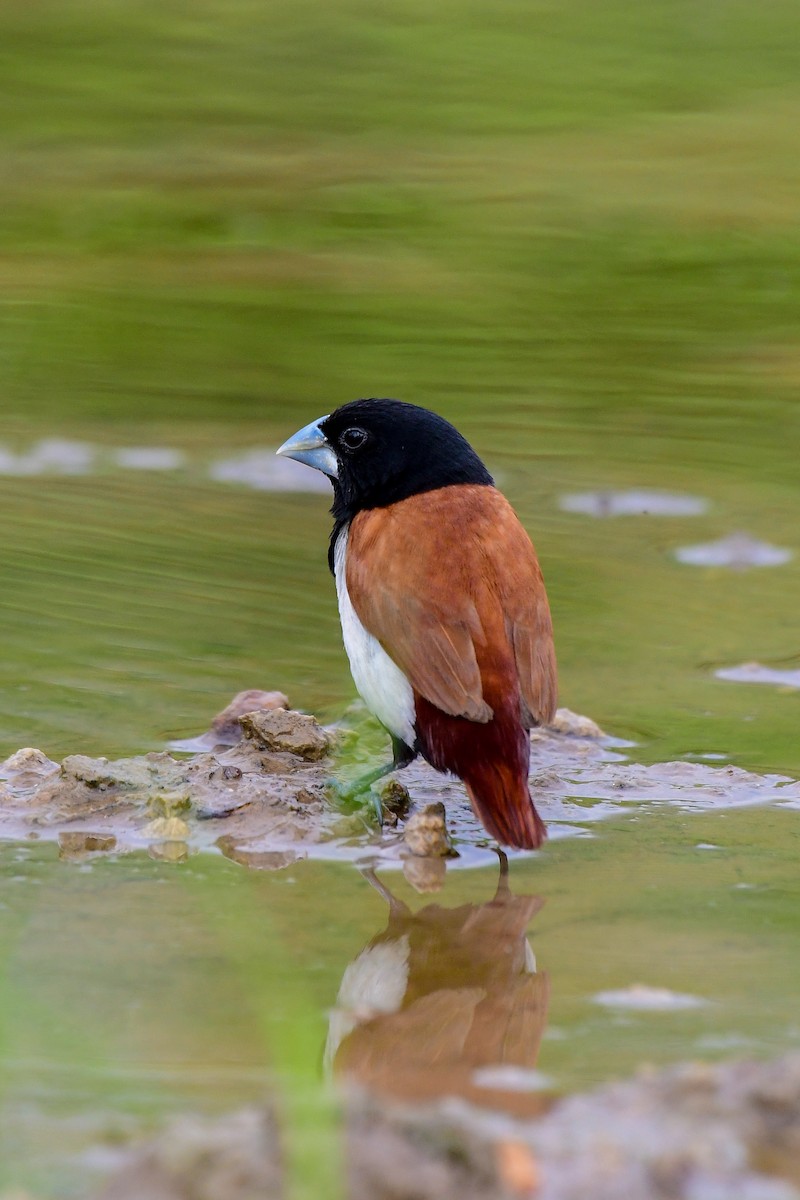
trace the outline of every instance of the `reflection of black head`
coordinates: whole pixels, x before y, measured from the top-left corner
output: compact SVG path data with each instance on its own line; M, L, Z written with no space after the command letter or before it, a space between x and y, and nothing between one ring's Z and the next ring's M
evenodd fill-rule
M337 458L338 477L332 480L335 492L333 514L338 521L348 521L360 510L388 505L417 494L453 484L492 484L492 479L479 457L459 432L443 418L425 409L393 399L368 399L351 402L336 410L320 423L320 428Z
M364 874L389 904L387 929L375 937L346 970L332 1018L327 1056L338 1074L351 1076L367 1087L407 1099L456 1093L484 1103L490 1098L516 1111L538 1111L543 1101L537 1096L519 1094L507 1104L474 1080L475 1072L488 1067L534 1069L547 1014L550 981L538 971L527 937L528 924L544 902L539 896L513 896L508 886L506 861L503 855L497 894L488 903L446 908L438 904L427 905L415 913L393 895L371 871Z

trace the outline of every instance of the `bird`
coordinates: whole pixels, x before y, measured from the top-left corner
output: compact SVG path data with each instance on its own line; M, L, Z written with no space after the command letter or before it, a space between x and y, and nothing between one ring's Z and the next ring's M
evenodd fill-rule
M552 722L557 704L557 674L552 622L544 581L533 544L514 511L472 446L450 422L428 409L396 399L374 398L351 401L303 427L276 452L325 473L333 485L333 521L327 562L335 579L344 645L356 687L366 706L392 736L393 762L363 778L365 785L421 756L438 771L455 775L463 781L475 815L500 845L521 849L540 848L547 832L529 791L530 728Z
M483 903L463 903L454 908L432 902L415 911L390 891L371 866L360 872L388 905L388 923L346 967L334 1006L330 1011L324 1065L336 1077L357 1082L369 1092L405 1102L431 1101L457 1095L477 1105L486 1103L489 1084L492 1104L517 1116L539 1115L552 1102L540 1092L523 1092L505 1082L535 1069L548 1014L550 987L548 972L539 970L529 936L531 923L546 901L538 895L511 893L507 855L499 850L500 872L494 897Z

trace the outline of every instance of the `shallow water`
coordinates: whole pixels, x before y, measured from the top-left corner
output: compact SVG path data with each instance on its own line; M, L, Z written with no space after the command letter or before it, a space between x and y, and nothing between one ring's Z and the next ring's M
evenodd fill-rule
M473 984L461 954L453 979L440 979L430 1009L349 1044L329 1028L345 968L387 925L387 904L349 864L298 863L285 872L253 874L214 855L171 866L135 856L77 865L57 861L54 849L29 845L3 848L3 1181L47 1194L80 1196L118 1161L120 1145L175 1111L225 1111L268 1094L287 1098L302 1142L330 1120L318 1100L327 1044L356 1075L378 1053L387 1061L416 1038L427 1056L442 1011ZM196 734L239 687L281 688L298 705L335 719L353 698L325 556L328 519L325 495L267 491L214 477L214 464L242 456L245 435L220 446L199 426L190 441L163 437L184 459L171 470L115 469L110 453L86 474L0 477L4 579L0 610L7 643L0 671L3 749L36 744L56 758L73 751L115 755L161 748L168 739ZM511 862L512 890L546 900L527 928L538 969L528 1000L536 1014L519 1060L493 1065L491 1050L467 1040L454 1070L451 1049L441 1048L436 1072L417 1072L403 1054L405 1095L452 1089L480 1103L521 1112L537 1110L539 1091L579 1089L633 1071L640 1063L776 1053L797 1045L797 812L766 807L708 814L641 805L626 792L632 816L591 824L592 836L553 842L538 856ZM797 523L785 495L741 471L733 482L683 464L636 465L638 442L620 433L600 470L588 431L564 426L553 435L559 453L539 459L544 435L537 434L526 462L515 416L498 402L491 421L466 413L462 425L483 451L534 536L546 574L557 628L562 701L635 744L624 751L635 764L682 759L800 775L794 695L787 688L742 685L714 674L751 658L791 667L797 561L753 572L682 565L674 552L748 526L774 544L792 547ZM624 513L603 519L561 508L561 498L597 482L600 474L624 490L645 484L705 499L707 515ZM397 871L382 877L414 909L488 902L495 890L497 869L450 871L441 896L417 897ZM666 989L658 1004L636 1008L643 988ZM290 427L264 426L263 447L268 450ZM510 1003L499 982L484 1003ZM683 994L706 1002L686 1009L673 1002ZM583 781L578 801L593 802Z
M110 451L85 475L0 476L0 551L5 568L0 608L6 648L0 667L0 747L5 755L23 744L37 744L54 758L75 750L113 755L159 748L170 738L196 734L237 689L253 686L283 689L296 704L335 719L354 695L340 641L333 586L324 564L329 521L325 494L312 494L267 490L249 476L242 441L211 448L209 429L193 428L195 446L179 445L186 463L172 470L115 469ZM615 474L619 483L639 481L656 468L637 466L638 440L617 433L611 462L592 458L593 436L567 422L553 435L553 458L538 458L544 443L531 403L530 459L526 460L511 411L495 400L491 423L462 419L534 536L546 574L556 624L562 703L592 716L614 734L637 740L643 760L656 761L691 753L723 755L745 767L800 771L793 706L778 690L734 687L715 672L750 659L791 667L796 648L792 635L798 567L795 559L763 569L684 565L677 556L712 533L736 533L749 511L749 525L786 549L793 547L796 530L796 497L742 471L732 483L711 472L662 461L657 482L668 485L679 475L711 507L708 516L622 515L602 520L561 510L561 500L591 476ZM295 422L263 425L265 454ZM219 478L219 464L245 462L241 483ZM517 454L507 448L518 437Z
M133 856L78 866L57 861L55 848L7 844L0 859L0 900L3 915L2 1182L76 1197L115 1162L125 1141L175 1111L219 1112L275 1094L297 1105L320 1085L326 1057L389 1094L458 1094L514 1112L536 1111L538 1089L573 1090L628 1074L644 1063L741 1055L771 1055L800 1045L795 999L800 980L796 949L797 814L767 809L688 815L658 808L594 828L594 838L555 842L543 855L513 860L509 880L516 901L501 913L493 905L499 868L450 872L441 894L418 897L398 871L379 871L380 882L426 931L423 941L412 930L408 983L415 1004L372 1024L369 1044L358 1020L343 1024L348 1002L340 991L345 970L389 927L389 900L349 865L305 862L276 873L248 872L217 856L199 855L180 867ZM519 999L519 974L504 967L507 945L519 938L520 913L534 957L525 967L535 996ZM454 1059L448 1040L464 1015L464 996L483 988L466 1040ZM513 1045L509 1014L523 1002L534 1027ZM636 1004L644 988L657 989L657 1004ZM684 1008L674 1000L685 994L704 1002ZM474 906L467 920L452 913L464 904ZM602 1004L606 992L624 996Z
M135 856L79 865L57 862L55 849L28 845L2 851L3 1181L47 1195L80 1196L118 1161L120 1145L175 1111L225 1111L265 1095L289 1096L290 1125L312 1143L329 1116L318 1100L328 1043L354 1073L370 1069L377 1034L348 1043L328 1029L345 969L387 925L387 905L350 864L299 863L284 872L255 874L213 855L170 866ZM213 477L213 464L242 455L247 439L229 429L223 446L198 426L190 439L164 434L162 444L183 452L182 464L168 470L115 469L111 454L85 475L0 476L4 581L0 611L6 641L0 672L3 752L34 743L56 759L68 752L139 753L200 732L236 689L252 686L283 689L295 704L335 719L353 698L325 556L328 519L325 495L267 491ZM402 1073L405 1095L450 1089L510 1111L536 1111L540 1091L580 1088L631 1072L644 1062L773 1054L797 1045L797 811L765 807L707 814L641 805L630 794L631 817L591 824L592 836L553 842L538 856L511 862L512 890L546 900L528 928L538 970L527 997L536 1015L519 1062L493 1064L491 1051L465 1042L458 1071L450 1068L453 1048L442 1047L436 1071ZM556 622L563 702L636 744L625 751L634 763L686 759L800 776L794 693L717 678L716 671L754 659L791 668L798 559L759 571L681 565L675 551L747 527L775 545L793 547L797 527L793 498L743 470L732 480L671 460L640 467L638 440L618 434L609 460L593 457L593 433L567 425L552 434L558 452L539 458L550 431L532 433L527 460L514 411L497 401L491 421L466 411L461 424L482 450L533 534L544 566ZM611 480L621 490L652 487L705 499L709 512L688 516L624 513L603 519L561 508L561 497ZM427 1055L442 1010L472 986L462 956L453 979L440 979L430 1007L379 1033L378 1050L387 1061L414 1037ZM442 895L419 898L396 871L382 877L413 908L484 903L494 894L497 869L450 871ZM313 411L263 427L265 450ZM643 988L667 989L662 1005L635 1007ZM706 1002L686 1009L670 1002L683 994ZM498 982L484 1004L507 1003ZM622 1003L599 1003L605 993L622 993Z

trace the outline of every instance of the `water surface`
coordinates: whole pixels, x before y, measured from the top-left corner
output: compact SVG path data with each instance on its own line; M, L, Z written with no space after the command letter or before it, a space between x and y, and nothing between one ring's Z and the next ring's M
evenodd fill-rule
M420 1043L438 1071L419 1070L418 1095L463 1094L509 1111L536 1111L538 1087L565 1092L627 1075L642 1064L741 1055L769 1056L800 1045L795 999L800 978L796 953L796 813L759 809L698 816L660 809L594 827L594 837L555 842L543 855L512 860L509 885L518 905L509 918L493 909L499 869L449 871L442 893L420 898L397 871L379 871L380 883L426 927L438 953L427 961L414 938L404 1011L373 1023L369 1050L356 1020L354 1033L335 1021L344 972L389 928L389 901L348 864L304 862L275 873L247 871L217 856L198 856L180 867L135 856L78 866L58 861L54 847L7 845L1 854L0 891L3 919L2 1182L77 1197L113 1163L127 1139L184 1110L215 1113L267 1098L314 1122L313 1103L335 1040L334 1068L367 1078L390 1095L412 1087ZM516 1048L499 1053L492 1023L513 1030L514 978L503 968L505 938L516 938L519 912L533 954L524 970L535 992L525 1000L535 1026ZM643 1010L599 1004L598 994L640 986L694 996L704 1004ZM448 1039L476 987L484 990L468 1002L488 1004L492 1024L469 1008L471 1031L457 1060L464 1073L448 1067ZM452 925L452 913L472 905L470 920ZM526 921L525 897L537 900Z

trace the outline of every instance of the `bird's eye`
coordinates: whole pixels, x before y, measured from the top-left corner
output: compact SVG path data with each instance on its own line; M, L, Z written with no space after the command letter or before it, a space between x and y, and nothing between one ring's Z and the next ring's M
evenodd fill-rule
M343 431L339 438L341 443L347 450L356 450L366 442L368 435L364 429L357 427L352 427Z

